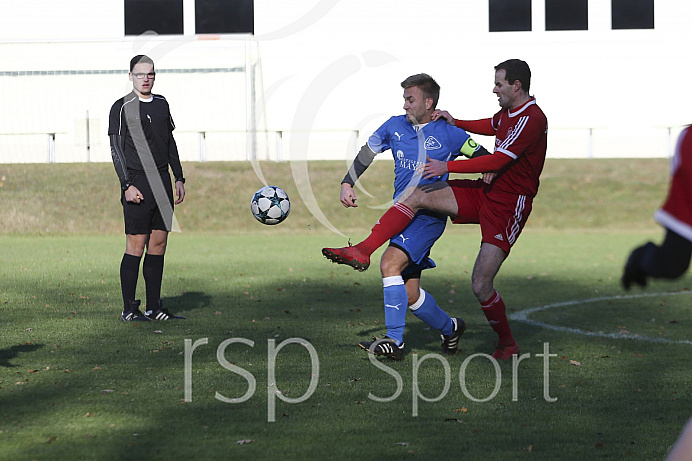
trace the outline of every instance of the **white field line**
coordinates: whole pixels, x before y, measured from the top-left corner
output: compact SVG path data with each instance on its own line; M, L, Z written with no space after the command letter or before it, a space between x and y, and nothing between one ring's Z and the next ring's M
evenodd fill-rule
M681 291L677 292L646 293L631 295L624 295L601 297L582 300L575 300L551 304L543 306L525 309L521 311L510 314L508 319L551 330L576 334L599 337L618 339L625 339L659 343L680 344L692 345L692 341L688 340L673 340L664 338L643 336L638 334L613 333L597 332L562 326L554 325L530 319L529 316L533 313L559 307L565 307L612 300L623 300L650 297L656 297L682 295L691 295L692 291Z

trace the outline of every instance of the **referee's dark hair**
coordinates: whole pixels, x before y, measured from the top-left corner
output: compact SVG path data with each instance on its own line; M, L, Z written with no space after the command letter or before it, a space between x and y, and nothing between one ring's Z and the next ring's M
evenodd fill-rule
M136 64L143 63L154 65L154 63L152 59L145 55L138 55L134 57L133 57L130 62L130 71L131 73L133 69Z
M418 87L426 98L430 98L433 99L432 109L436 108L439 99L440 89L439 85L430 75L423 73L419 74L413 75L401 82L401 88L406 89L413 87Z
M495 66L495 71L502 69L506 71L506 80L511 84L518 80L519 80L522 85L522 89L528 94L530 89L531 73L529 66L526 62L518 59L509 59Z

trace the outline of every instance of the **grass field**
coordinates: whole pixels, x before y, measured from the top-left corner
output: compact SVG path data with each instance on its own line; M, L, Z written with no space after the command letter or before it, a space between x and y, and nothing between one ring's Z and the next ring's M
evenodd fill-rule
M319 253L322 246L345 244L346 238L328 231L316 218L292 178L291 164L261 164L266 179L288 190L293 206L289 220L274 228L257 224L249 213L249 197L262 185L248 163L186 164L188 198L176 212L183 232L171 235L163 287L165 306L188 320L140 324L121 322L118 268L124 247L117 186L111 165L0 165L0 303L3 315L0 337L0 459L433 459L663 459L691 412L689 353L692 348L689 276L624 293L618 283L626 252L648 239L660 240L661 231L650 218L665 196L668 164L660 160L549 160L528 226L497 279L524 357L517 365L502 363L497 370L483 355L492 351L494 337L470 291L470 271L478 246L478 228L451 225L433 250L438 269L426 272L423 285L451 315L464 317L470 326L462 339L462 355L441 357L438 334L409 314L406 338L408 353L403 362L371 362L356 342L384 332L380 279L376 266L363 274L326 262ZM338 202L338 186L345 163L313 162L307 179L326 220L354 242L364 236L383 210L367 207L386 204L391 190L390 162L377 162L369 172L358 210L345 210Z

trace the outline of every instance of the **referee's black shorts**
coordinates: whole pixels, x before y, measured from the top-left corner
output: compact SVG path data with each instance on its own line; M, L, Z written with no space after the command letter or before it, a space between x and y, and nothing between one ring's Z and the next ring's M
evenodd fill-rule
M121 194L121 201L123 208L125 234L133 235L142 234L150 234L152 230L157 230L170 231L171 221L167 225L160 211L153 192L145 174L135 174L129 173L130 181L142 194L144 198L140 203L130 202L125 200L124 190ZM173 192L170 175L167 170L159 173L162 182L168 199L171 205L171 210L173 207Z

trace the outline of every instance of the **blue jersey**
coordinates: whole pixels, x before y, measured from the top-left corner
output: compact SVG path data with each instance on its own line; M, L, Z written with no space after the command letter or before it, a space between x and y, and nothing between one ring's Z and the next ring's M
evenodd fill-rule
M375 155L390 149L395 162L394 201L398 198L407 187L447 180L449 174L424 180L417 169L427 161L427 157L443 161L453 160L460 155L471 157L480 147L464 130L448 124L442 119L427 124L421 127L412 125L404 115L391 117L368 139L368 145ZM403 272L404 276L426 269L435 267L435 263L429 256L434 243L442 234L446 225L447 216L424 211L420 211L404 231L390 239L390 244L399 248L409 256L411 263Z
M391 117L369 138L368 145L375 155L390 149L395 162L394 199L398 197L407 187L447 180L448 174L443 176L423 179L417 169L427 162L427 156L437 160L450 161L461 155L470 157L479 147L463 129L450 125L441 119L437 121L428 123L421 128L413 125L407 120L405 115Z

